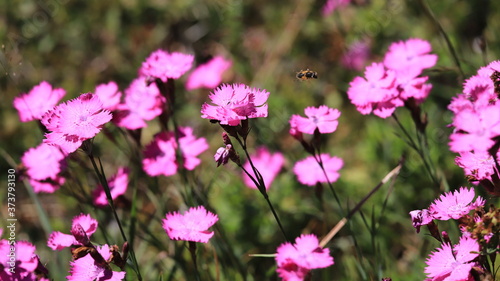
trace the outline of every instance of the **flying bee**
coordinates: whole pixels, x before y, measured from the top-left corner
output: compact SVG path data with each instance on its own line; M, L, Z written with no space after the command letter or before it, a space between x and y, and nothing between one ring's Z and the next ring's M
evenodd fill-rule
M296 78L303 81L311 79L317 79L318 77L317 72L307 69L306 70L302 70L298 72L297 71Z

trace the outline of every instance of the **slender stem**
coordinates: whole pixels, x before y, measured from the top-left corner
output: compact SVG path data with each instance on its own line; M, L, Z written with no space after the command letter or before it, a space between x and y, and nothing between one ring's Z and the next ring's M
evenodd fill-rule
M101 170L98 168L93 155L92 152L87 153L93 166L95 172L104 190L109 204L112 210L115 219L117 223L124 242L128 242L127 238L115 208L109 187L103 169L102 164L99 158L98 158ZM135 266L134 272L136 272L138 280L142 280L142 278L136 257L135 258L135 253L131 244L130 251L130 255Z
M339 206L340 211L343 212L344 212L342 207L340 199L335 191L331 182L329 179L321 157L321 155L319 152L319 148L318 151L317 156L315 153L313 156L321 168L324 175L327 183L335 199Z
M189 246L189 250L193 261L193 263L195 270L196 280L200 281L200 277L198 269L196 252L197 245L196 247L196 242L190 241L188 241Z

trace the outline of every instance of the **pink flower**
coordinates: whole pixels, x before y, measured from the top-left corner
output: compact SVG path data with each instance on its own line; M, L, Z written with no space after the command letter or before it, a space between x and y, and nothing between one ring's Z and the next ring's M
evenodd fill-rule
M432 50L430 42L417 38L392 43L389 47L389 49L384 58L384 65L388 68L397 72L402 70L412 72L411 76L415 77L421 74L422 70L432 67L437 63L437 55L429 54Z
M466 237L461 237L459 243L452 248L450 244L445 243L436 251L432 253L426 261L427 267L425 268L425 272L429 278L433 281L449 280L452 281L467 281L471 280L470 270L477 265L473 260L479 256L479 245L476 240Z
M57 190L65 183L65 179L61 176L58 176L52 179L51 178L45 179L40 181L32 179L28 179L30 184L33 188L34 192L38 193L42 192L49 193L53 193Z
M38 255L35 254L36 249L34 245L26 241L15 241L15 244L11 244L8 239L0 240L0 280L11 280L15 281L20 280L49 280L44 277L48 271L40 262ZM15 247L15 258L9 256L11 252L11 247ZM14 273L9 270L14 263Z
M138 73L142 76L158 78L165 82L169 79L177 79L190 69L194 60L194 56L177 52L169 53L163 50L159 49L150 54L150 55L142 65Z
M179 212L167 213L166 218L162 220L162 226L170 238L171 239L207 243L210 238L214 235L214 232L208 231L208 228L215 224L218 220L218 216L208 211L202 206L192 207L182 215Z
M14 99L13 104L17 110L19 114L21 122L26 122L34 120L40 120L45 113L56 105L66 93L64 89L61 88L53 89L51 85L44 81L38 85L34 87L26 94L22 94Z
M433 214L426 209L422 209L424 210L416 210L412 211L409 213L412 219L412 223L414 228L416 228L416 232L419 233L420 231L420 227L426 225L427 225L433 221Z
M66 234L56 231L51 233L47 243L48 247L54 250L61 250L65 248L65 247L69 247L73 245L82 245L75 239L74 235ZM73 218L72 229L76 227L76 225L80 225L83 229L88 238L96 231L98 226L98 222L88 214L81 214Z
M458 219L463 216L468 214L472 210L476 208L485 204L485 200L480 196L473 202L474 197L475 193L473 188L469 189L462 187L460 189L453 192L448 192L442 195L437 199L430 205L429 210L435 214L433 214L434 218L441 220Z
M113 121L118 126L131 130L142 128L147 126L146 121L150 121L161 114L166 101L165 97L161 95L155 83L148 84L145 77L139 77L133 81L129 87L125 91L125 98L123 103L117 105L117 112Z
M342 8L348 5L351 1L352 0L327 0L327 1L322 8L322 14L323 16L327 16L331 14L332 12L338 8Z
M160 132L154 139L144 150L143 168L146 173L151 176L157 176L162 175L169 176L173 175L177 172L178 166L176 158L176 150L178 146L173 132ZM201 160L196 157L209 148L205 138L196 138L193 134L192 128L188 127L179 127L179 145L183 155L184 169L192 170L201 163Z
M218 148L215 155L214 154L214 159L217 163L217 167L218 167L222 164L223 165L227 164L230 158L231 148L232 150L232 146L231 144L227 144L226 147L222 147Z
M482 180L487 179L491 180L491 176L495 173L494 165L495 166L493 157L487 152L479 152L475 153L471 152L464 152L455 158L455 162L458 166L464 169L465 175L470 176L474 178L474 180Z
M26 172L29 177L30 178L35 180L56 179L61 171L66 167L65 156L57 146L51 146L42 142L38 147L32 148L25 152L21 158L23 164L27 170ZM40 165L41 162L44 165Z
M97 95L103 104L103 108L112 111L116 110L117 107L120 102L120 101L122 94L119 90L117 84L113 81L110 82L106 84L101 84L97 85L95 91L95 95Z
M399 92L396 87L396 77L394 72L390 70L386 70L382 63L374 63L370 66L366 67L365 73L366 79L358 76L351 82L347 93L350 100L361 114L369 114L373 111L374 114L382 118L388 118L395 110L395 108L404 104L402 100L398 97Z
M77 281L100 280L119 281L125 279L126 271L118 271L120 272L112 271L110 268L100 264L94 260L94 258L89 254L85 255L85 256L71 262L70 263L71 268L70 271L70 276L66 276L68 280ZM111 258L111 251L109 245L103 245L101 246L96 246L96 249L105 261Z
M330 108L325 105L317 107L307 107L305 110L305 114L307 118L297 115L292 115L290 122L291 127L303 133L309 134L313 134L317 128L321 134L334 132L337 128L338 123L338 119L341 114L339 110Z
M123 195L126 191L128 185L129 179L128 177L130 172L128 168L124 167L120 167L115 175L108 179L108 185L110 189L111 196L114 201L118 196ZM99 184L93 193L94 203L97 206L102 207L107 206L108 202L103 186Z
M306 185L313 186L317 183L325 183L329 181L331 183L335 182L340 176L338 172L343 166L343 162L341 158L335 156L331 157L330 155L326 154L321 154L320 156L322 160L325 171L328 178L326 178L324 173L320 166L314 157L310 156L296 163L293 169L294 172L297 177L299 182Z
M219 120L222 125L236 126L243 120L250 118L267 117L268 113L268 106L265 104L269 96L269 92L268 91L255 88L251 88L243 84L234 84L232 85L224 84L214 90L215 91L208 96L215 105L211 105L204 103L201 110L202 118L214 120Z
M278 275L285 280L303 280L310 269L325 268L335 263L333 259L330 255L329 249L320 248L318 240L316 236L312 234L303 234L295 240L295 244L293 244L286 242L278 247L276 257Z
M348 47L347 52L343 54L341 62L344 67L358 71L361 71L365 67L367 62L370 55L370 47L367 39L361 41L357 41L353 43ZM328 1L332 3L332 0Z
M212 59L208 62L199 66L190 74L186 83L186 89L191 90L201 88L207 88L212 89L216 87L220 84L222 80L222 76L225 71L231 67L232 63L230 60L226 60L222 57L218 56Z
M450 137L450 150L454 152L465 152L472 151L481 153L482 152L487 152L494 143L493 138L500 135L500 103L497 104L486 106L478 110L470 109L463 109L454 116L452 125L456 128L454 133Z
M89 93L80 95L79 97L57 106L45 114L42 118L41 122L51 132L45 135L44 143L57 145L67 154L71 153L78 149L85 140L92 138L99 133L103 125L111 120L112 116L109 111L103 109L102 104L98 97Z
M272 154L266 147L260 146L257 150L255 154L251 156L252 161L257 170L259 171L263 178L266 190L270 187L274 179L280 171L284 164L284 156L279 152ZM254 183L248 176L245 172L242 174L244 183L250 188L257 189ZM244 164L244 168L256 179L256 177L253 171L249 162L248 161Z

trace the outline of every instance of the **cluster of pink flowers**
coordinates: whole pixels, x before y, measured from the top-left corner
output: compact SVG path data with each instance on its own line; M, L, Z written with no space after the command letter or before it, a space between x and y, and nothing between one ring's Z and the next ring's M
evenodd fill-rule
M452 111L454 115L452 125L454 130L450 137L450 150L460 154L456 159L456 163L464 169L465 174L469 177L471 181L480 181L489 193L500 195L500 188L491 182L495 182L492 177L498 178L498 172L495 166L494 157L498 158L498 141L495 140L500 136L500 102L498 96L497 84L500 73L500 61L493 61L485 67L481 67L474 76L470 77L464 84L463 88L463 92L454 97L448 108Z
M158 176L160 175L171 176L177 173L178 166L178 162L176 158L176 152L178 145L182 152L184 169L192 170L201 163L201 160L196 157L209 148L205 138L196 138L193 134L193 129L189 127L179 127L178 134L178 143L177 145L176 137L174 132L162 132L156 135L153 141L147 145L144 151L143 168L149 176Z
M276 253L277 271L279 276L285 281L293 281L308 280L306 278L312 269L325 268L335 263L333 259L330 255L329 249L324 249L319 246L319 242L316 236L312 234L308 235L302 235L295 240L295 245L287 242L279 246Z
M467 227L461 225L462 236L458 244L453 247L448 239L443 239L444 241L440 248L433 252L427 260L427 266L425 270L430 280L472 280L470 273L471 269L479 264L474 260L479 256L480 246L477 240L473 238ZM475 193L473 188L469 189L463 187L453 192L449 192L442 195L432 203L428 209L410 211L410 214L414 226L418 233L421 226L428 225L431 235L440 241L442 240L434 220L446 220L453 219L459 221L464 221L468 219L470 212L484 206L485 200L479 196L474 201ZM477 221L481 218L474 218L473 221Z
M28 241L17 241L10 239L0 239L0 280L19 280L34 281L38 280L43 281L49 281L47 277L48 271L40 261L39 257L36 253L35 255L36 247ZM3 231L0 227L0 238Z
M407 100L414 99L417 104L423 102L430 92L432 85L424 83L428 80L427 76L420 76L423 70L434 66L437 61L437 55L429 54L431 51L431 46L429 42L421 39L411 39L391 44L388 51L385 56L383 63L375 63L365 68L365 77L355 77L348 90L348 97L360 113L364 114L368 114L372 113L382 118L386 118L392 115L396 108L404 105Z
M202 118L219 121L221 125L238 126L241 120L245 120L250 118L267 117L268 113L268 107L266 103L270 93L265 90L250 87L243 84L223 84L210 93L209 97L214 105L204 103L201 110Z

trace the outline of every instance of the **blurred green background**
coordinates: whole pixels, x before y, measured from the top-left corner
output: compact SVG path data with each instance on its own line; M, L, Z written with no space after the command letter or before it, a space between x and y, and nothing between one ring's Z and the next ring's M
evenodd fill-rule
M447 147L451 114L446 108L452 97L461 91L463 79L437 26L427 14L420 1L360 0L326 17L320 13L325 1L320 1L160 0L85 1L67 0L30 1L12 0L0 2L0 60L2 67L0 105L0 145L4 152L1 163L1 187L6 187L8 158L17 164L26 150L39 144L43 138L36 122L21 123L12 105L12 99L44 80L67 91L66 100L91 91L100 83L116 80L122 92L136 76L142 61L153 51L159 48L193 54L197 65L219 54L234 61L223 82L239 82L270 91L268 118L252 121L253 130L249 146L266 145L274 151L281 151L288 160L285 168L268 191L290 237L311 232L323 237L343 216L328 189L324 191L323 206L316 196L314 188L299 185L291 169L295 162L307 156L301 146L288 135L288 120L292 114L303 114L304 107L324 104L342 111L338 130L325 138L323 151L342 157L345 163L339 181L333 185L346 208L352 207L396 165L402 155L406 154L406 163L389 194L389 183L366 203L359 214L328 244L336 264L314 273L313 280L378 280L382 277L390 277L394 280L423 280L424 259L438 244L424 233L416 234L408 214L410 210L426 208L436 196L448 189L445 185L438 187L430 179L418 155L406 145L394 120L360 115L350 103L346 94L350 80L364 73L345 68L339 61L351 43L368 39L371 53L367 64L381 61L388 47L392 42L418 37L429 41L439 58L437 65L427 73L433 86L429 99L422 106L430 121L427 131L432 161L451 189L467 184L460 168L454 165L454 155ZM177 210L179 206L204 204L219 215L215 238L206 246L199 245L202 280L276 280L274 258L249 257L249 254L273 254L283 240L261 194L242 185L239 171L231 164L216 169L212 156L222 144L220 127L200 118L199 111L210 90L184 91L185 75L176 83L181 126L193 126L197 136L207 138L211 149L202 154L203 164L189 175L192 180L188 186L179 176L148 179L138 172L131 183L138 187L139 221L135 247L144 280L192 280L190 258L182 243L170 241L161 227L160 219L169 211ZM22 183L17 186L18 237L33 242L55 281L64 278L69 267L70 251L54 253L46 246L47 233L36 207L36 199L41 204L53 229L68 233L72 217L80 212L87 212L98 218L102 229L93 236L96 243L122 243L111 215L92 207L88 193L95 185L95 180L83 153L77 153L69 164L67 184L54 194L40 194L31 198ZM429 0L429 8L449 36L466 77L474 74L477 68L497 59L500 51L498 32L500 26L499 1ZM95 142L108 176L120 165L141 165L130 161L130 152L115 145L100 134ZM319 80L298 82L295 73L307 68L318 71ZM142 144L147 144L160 127L156 119L143 133ZM415 132L408 112L402 108L396 112L408 130ZM203 195L184 203L179 193L191 194L193 185L203 191ZM126 222L129 214L126 206L120 213ZM0 193L2 206L6 203L5 194ZM130 270L127 280L134 280L135 276ZM6 218L6 206L0 214Z

